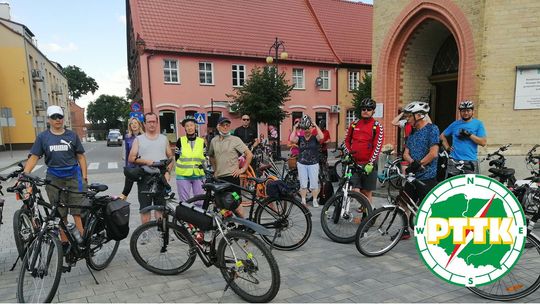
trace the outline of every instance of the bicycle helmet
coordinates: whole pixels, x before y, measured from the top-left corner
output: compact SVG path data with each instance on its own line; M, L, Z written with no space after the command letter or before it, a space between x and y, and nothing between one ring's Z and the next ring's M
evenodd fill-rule
M464 100L459 103L459 110L472 109L474 109L474 103L470 100Z
M376 104L375 100L374 100L369 97L365 98L360 102L360 108L367 108L373 110L376 108Z
M184 127L187 122L191 121L195 123L196 123L196 119L193 116L189 115L187 116L182 120L181 125Z
M308 129L310 128L312 124L312 120L311 120L310 116L306 115L303 115L303 117L301 119L298 127L302 129Z
M236 210L239 206L241 202L241 197L235 192L223 192L221 193L217 193L215 194L215 198L216 206L221 209L232 210L230 211Z
M414 101L405 106L404 111L406 113L410 113L415 114L419 113L423 114L427 114L430 110L428 103L419 101Z

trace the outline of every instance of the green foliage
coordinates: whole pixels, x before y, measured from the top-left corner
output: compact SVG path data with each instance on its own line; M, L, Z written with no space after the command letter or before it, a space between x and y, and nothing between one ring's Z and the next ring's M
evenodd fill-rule
M89 103L87 110L87 119L96 127L102 128L107 130L113 128L124 129L128 119L129 119L130 106L128 102L122 97L107 95L101 95L94 101Z
M352 91L353 97L352 103L355 109L356 117L360 117L361 110L360 109L360 104L362 100L368 97L371 97L371 89L372 77L370 73L365 73L363 78L356 89Z
M68 81L68 88L69 94L74 101L78 99L89 92L93 94L97 91L99 87L95 80L91 77L87 76L87 74L78 67L73 65L69 65L63 69L63 73Z
M259 122L273 124L279 124L290 114L281 107L289 100L290 92L294 87L294 85L289 85L287 80L285 80L285 72L276 75L274 68L266 66L262 70L258 66L252 69L251 74L242 87L234 89L234 94L227 94L227 97L232 98L239 113L244 114L248 114L254 121Z

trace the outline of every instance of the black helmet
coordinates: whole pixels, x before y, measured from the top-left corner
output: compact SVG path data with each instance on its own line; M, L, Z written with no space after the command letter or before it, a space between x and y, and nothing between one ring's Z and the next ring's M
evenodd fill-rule
M374 100L369 97L368 98L364 98L360 103L360 108L367 108L373 110L376 108L376 104L375 100Z
M298 127L302 129L308 129L310 128L312 124L312 121L310 117L311 116L305 115L304 114L300 121Z
M239 206L241 202L241 198L239 194L236 192L224 192L220 193L215 193L215 198L216 206L221 209L232 210L230 211L236 210Z
M187 122L191 121L195 123L196 123L196 119L193 116L189 115L187 116L182 120L181 125L184 127Z
M459 103L459 110L472 109L474 109L474 103L470 100L464 100Z

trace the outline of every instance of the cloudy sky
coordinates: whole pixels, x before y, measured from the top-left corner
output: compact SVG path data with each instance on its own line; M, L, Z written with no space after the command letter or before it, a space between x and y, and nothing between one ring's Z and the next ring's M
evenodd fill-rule
M102 94L125 96L126 89L129 85L127 69L126 48L126 31L125 0L93 0L89 1L71 0L0 0L0 2L10 3L12 20L26 25L36 36L40 50L51 60L58 62L63 66L76 65L97 81L100 89L93 95L89 93L76 102L85 109L88 103ZM362 1L371 4L373 0Z

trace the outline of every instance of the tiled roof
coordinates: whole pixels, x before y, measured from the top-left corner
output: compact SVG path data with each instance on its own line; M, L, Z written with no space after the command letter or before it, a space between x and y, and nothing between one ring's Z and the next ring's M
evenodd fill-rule
M307 0L313 9L318 20L331 45L342 63L350 63L371 64L372 38L372 28L373 6L368 4L356 3L340 0Z
M260 57L266 57L276 36L284 42L290 60L331 63L340 63L334 52L338 52L338 57L350 63L371 63L371 26L365 35L342 35L338 29L339 25L352 34L353 29L351 23L346 24L341 21L333 22L328 18L342 19L344 15L355 26L360 23L354 18L364 18L367 14L371 25L372 6L359 5L342 1L328 0L257 0L129 0L133 16L134 28L145 42L148 49L178 51L196 53ZM360 7L361 15L353 16L352 11L356 12L356 6ZM369 45L358 51L357 45ZM365 36L370 40L364 41L360 40ZM355 9L345 9L346 5ZM347 47L349 43L354 47ZM350 40L340 41L345 38ZM335 45L331 46L328 41Z

